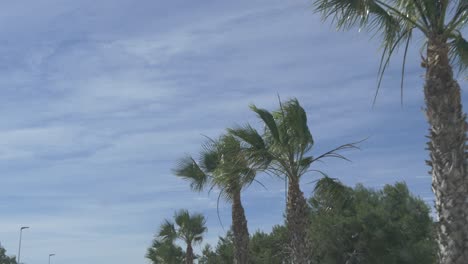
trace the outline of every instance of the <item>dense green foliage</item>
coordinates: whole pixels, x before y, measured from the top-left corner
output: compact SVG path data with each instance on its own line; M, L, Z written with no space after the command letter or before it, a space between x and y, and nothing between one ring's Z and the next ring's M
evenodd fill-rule
M234 249L233 236L232 232L228 232L225 237L220 237L217 246L213 251L210 245L206 245L202 252L202 255L199 260L199 264L212 264L223 263L230 264L234 263Z
M392 264L435 263L436 250L432 232L433 226L429 208L422 200L411 195L406 185L401 182L394 185L386 185L383 190L377 191L358 185L354 188L342 187L340 196L318 189L309 200L311 209L310 222L311 239L314 249L312 253L316 263L325 264L345 263L350 264L358 263L362 264L373 263ZM258 231L252 235L250 243L250 253L253 264L280 264L288 260L284 247L287 242L287 232L285 226L275 226L270 234ZM230 233L225 237L220 239L216 247L213 251L210 246L206 246L199 261L205 264L224 263L228 264L232 263L232 242Z
M401 182L394 185L387 185L380 191L367 189L360 185L353 189L345 187L343 199L331 199L329 193L317 192L309 201L312 209L311 222L311 232L315 247L314 254L319 263L327 264L342 263L354 263L367 264L377 263L388 264L435 263L435 245L432 236L432 230L433 224L429 214L430 210L422 200L411 195L406 185Z
M0 245L0 264L17 264L16 258L15 257L11 257L7 255L6 254L6 249L4 248Z
M146 257L151 260L155 264L178 264L184 262L184 253L181 247L176 245L171 241L164 241L159 238L155 238L152 245L148 250Z

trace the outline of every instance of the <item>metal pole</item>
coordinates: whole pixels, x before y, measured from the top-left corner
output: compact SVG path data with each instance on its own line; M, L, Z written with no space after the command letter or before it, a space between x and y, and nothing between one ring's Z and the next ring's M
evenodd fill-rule
M51 264L50 263L51 256L55 256L55 254L49 254L49 262L47 263ZM19 263L18 262L18 264L19 264Z
M30 227L21 227L20 230L19 246L18 251L18 258L17 256L18 262L17 260L18 264L22 263L20 261L21 246L22 236L22 231L23 229L27 229Z

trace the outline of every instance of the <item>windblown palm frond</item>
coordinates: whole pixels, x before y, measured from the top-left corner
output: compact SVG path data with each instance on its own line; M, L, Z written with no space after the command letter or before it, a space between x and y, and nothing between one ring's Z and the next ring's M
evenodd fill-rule
M462 36L458 34L465 25L468 19L468 5L466 0L452 1L420 0L315 0L315 9L322 14L323 19L331 19L338 29L349 30L356 27L367 30L374 34L379 34L382 40L382 54L378 74L377 90L374 99L374 103L378 94L384 74L389 65L391 59L400 46L404 48L400 89L403 90L407 52L415 30L419 31L427 37L438 35L445 36L453 42L452 50L455 51L455 47L460 48ZM460 68L462 72L466 70L466 62L463 58L464 54L460 52L452 52L453 63ZM457 2L451 9L450 6L452 2Z
M174 223L166 219L162 225L161 226L158 235L161 239L165 241L169 241L173 242L177 237L177 233L175 228Z
M450 52L450 58L452 62L452 64L457 65L460 72L464 72L468 67L468 43L459 32L453 36L452 40L449 44Z
M192 190L198 191L202 191L209 182L209 176L205 173L194 159L190 156L186 156L178 161L174 170L174 174L190 182L190 186Z

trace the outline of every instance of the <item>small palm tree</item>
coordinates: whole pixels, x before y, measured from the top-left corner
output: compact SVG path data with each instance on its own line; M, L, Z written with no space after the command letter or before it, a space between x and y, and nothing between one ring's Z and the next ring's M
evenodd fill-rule
M314 0L318 11L322 13L325 19L331 17L338 27L346 30L356 26L381 34L383 50L380 64L378 89L383 75L395 50L400 46L404 46L404 54L401 87L403 87L404 66L409 45L416 31L425 36L425 41L423 45L422 66L426 70L424 90L427 117L430 126L429 143L430 159L428 163L432 168L432 184L436 199L436 208L439 216L438 235L440 263L449 264L468 263L468 202L468 166L466 150L466 117L462 108L460 87L453 75L452 66L458 67L461 73L465 73L468 66L468 42L463 38L462 33L468 20L468 0Z
M208 189L218 188L220 191L220 195L232 204L232 226L234 238L235 259L238 264L249 263L248 249L249 239L249 235L247 221L241 199L241 191L249 186L255 180L256 170L251 167L245 157L242 156L241 145L237 139L231 135L223 135L217 140L209 140L203 147L198 161L189 156L184 158L179 161L175 170L176 175L189 181L192 189L199 192Z
M307 202L300 188L300 178L310 171L310 167L314 162L327 157L335 157L344 158L338 151L356 147L352 144L346 144L314 158L310 153L314 144L314 141L307 125L307 114L295 98L280 105L280 109L272 113L264 109L260 109L255 106L250 106L266 126L263 135L249 125L228 130L230 133L240 139L245 145L245 154L253 164L265 168L265 171L286 179L289 183L287 194L286 222L289 236L291 259L292 263L303 264L310 263L310 256L311 246L308 239L309 215Z
M186 248L185 259L186 264L193 264L194 258L193 245L201 243L203 239L203 235L207 230L205 217L200 214L191 214L186 210L181 210L175 213L174 217L175 225L173 222L166 219L165 222L161 225L159 235L163 242L175 241L176 239L180 239L186 244Z

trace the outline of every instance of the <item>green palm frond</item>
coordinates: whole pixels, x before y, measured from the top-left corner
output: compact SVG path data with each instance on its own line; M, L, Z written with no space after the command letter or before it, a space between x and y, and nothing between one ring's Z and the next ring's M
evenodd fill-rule
M190 182L190 186L192 190L200 192L204 189L209 182L209 178L207 174L203 171L195 160L190 156L186 156L178 161L174 170L173 170L175 175L184 179Z
M174 213L174 219L176 224L180 227L187 227L190 222L190 214L188 210L186 209L182 209Z
M462 30L466 24L466 23L468 19L468 1L464 0L458 0L453 17L447 25L447 34L451 33L455 30Z
M281 144L286 143L295 148L293 151L306 152L312 147L314 143L312 135L308 127L307 120L307 116L305 111L301 105L299 104L298 100L294 98L283 103L281 109L277 111L277 115L279 120L279 126L282 133L281 137L282 137L286 140L284 142L280 142Z
M263 150L267 147L262 137L258 132L257 130L253 128L250 124L246 125L242 127L230 128L227 129L230 134L235 136L242 140L243 141L249 144L250 147L255 150Z
M255 106L256 105L251 105L250 108L258 115L260 119L262 119L266 126L267 126L268 130L275 141L279 141L280 139L279 134L278 127L272 114L268 111L264 109L260 109Z
M174 223L166 219L161 226L158 235L163 241L168 241L173 242L177 237L177 233L175 228Z
M245 157L249 162L254 170L264 170L272 160L271 152L268 151L267 142L266 143L267 138L264 139L262 135L255 129L249 124L242 127L240 126L233 128L227 128L228 133L237 138L241 141L242 147L242 152Z
M353 143L344 144L337 147L318 156L312 160L312 162L319 161L325 158L339 158L347 161L351 161L339 153L340 151L352 149L359 149L358 144L361 143L367 139L365 139L363 140Z
M468 43L463 37L460 33L454 35L451 42L449 42L450 54L449 52L451 61L452 59L452 64L457 65L458 65L459 69L460 72L464 72L468 67Z
M207 173L213 173L219 165L220 159L220 154L217 148L216 143L217 142L206 142L202 147L203 150L201 151L199 161L200 159L200 168Z

